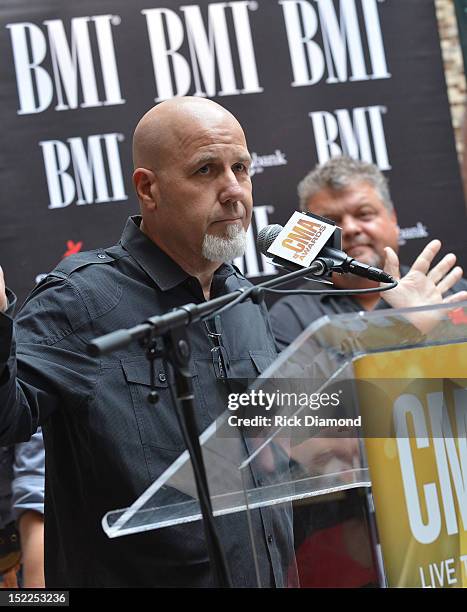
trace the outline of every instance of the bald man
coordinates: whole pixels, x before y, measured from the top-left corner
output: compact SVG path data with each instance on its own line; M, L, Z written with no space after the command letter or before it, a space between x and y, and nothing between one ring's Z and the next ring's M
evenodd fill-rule
M26 439L42 424L46 449L47 473L45 513L46 579L47 587L213 586L201 521L109 540L100 526L103 515L110 510L129 506L184 450L162 360L155 363L159 403L149 404L150 372L143 348L138 343L100 359L86 355L86 345L92 338L141 321L187 303L197 303L250 285L229 261L243 253L252 207L249 154L241 126L229 112L211 101L194 98L177 98L152 108L140 121L134 134L134 184L142 214L129 219L117 246L66 258L36 287L13 325L14 296L0 283L0 332L0 445ZM190 367L195 391L197 427L201 433L225 408L222 380L229 377L255 377L275 359L274 341L264 307L248 302L228 311L208 326L200 322L189 327L192 352ZM288 551L293 550L289 511L276 507L252 511L250 518L255 541L259 579L262 586L285 586L289 569ZM257 577L245 512L216 519L234 586L256 586ZM258 479L252 469L249 478Z

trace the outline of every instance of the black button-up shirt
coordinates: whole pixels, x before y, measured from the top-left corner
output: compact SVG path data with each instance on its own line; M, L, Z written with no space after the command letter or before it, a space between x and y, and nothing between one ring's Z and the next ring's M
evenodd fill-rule
M0 314L0 445L27 439L41 422L46 446L46 582L49 587L86 586L212 586L212 581L201 521L108 540L101 527L101 519L108 510L127 507L171 464L184 449L162 361L156 361L156 379L160 400L155 406L147 401L150 381L149 367L142 347L137 343L99 359L86 354L88 340L122 327L128 328L151 316L190 302L203 302L202 287L139 230L139 218L129 219L119 244L106 250L78 254L64 260L31 294L13 326L10 316ZM275 347L266 309L247 301L221 315L222 339L230 377L255 377L275 359ZM287 581L291 543L290 513L285 506L251 511L251 518L262 585L283 587ZM198 427L201 432L227 407L220 392L211 352L212 340L202 322L188 328L192 347L191 369L195 392ZM254 561L245 512L215 518L235 586L254 586L256 582ZM233 266L224 264L214 274L211 296L215 297L250 284Z
M290 345L310 324L324 316L362 311L362 308L358 301L350 296L316 295L297 294L284 297L277 301L270 309L270 315L276 341L277 348L282 351ZM319 285L313 282L298 287L302 289L317 289L330 290L328 285ZM379 309L390 307L381 298L375 307Z
M324 316L349 313L362 311L363 309L359 301L351 296L332 294L325 295L290 295L279 300L270 308L270 315L276 341L277 348L282 351L305 330L310 324ZM328 290L334 287L313 282L309 282L300 287L300 289L319 289ZM467 283L464 278L445 294L450 295L458 291L467 290ZM383 310L391 308L387 302L380 298L374 309ZM401 275L405 276L410 268L406 266L401 266Z

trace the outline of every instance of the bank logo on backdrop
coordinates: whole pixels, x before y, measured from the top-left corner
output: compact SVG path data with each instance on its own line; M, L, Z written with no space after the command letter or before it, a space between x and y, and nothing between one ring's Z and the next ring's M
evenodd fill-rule
M287 165L287 159L285 154L280 150L276 149L274 153L265 155L259 155L255 152L251 153L252 162L250 168L250 176L263 173L265 168L277 167Z
M399 244L402 245L406 244L407 240L425 238L429 237L429 233L427 230L427 226L420 221L418 221L415 226L400 228L399 240Z

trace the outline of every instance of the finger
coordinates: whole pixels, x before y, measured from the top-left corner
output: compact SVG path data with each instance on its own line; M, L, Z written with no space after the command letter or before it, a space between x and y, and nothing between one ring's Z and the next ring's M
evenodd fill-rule
M457 266L451 270L437 285L439 290L443 294L447 292L450 289L458 282L462 279L463 269L459 266Z
M390 274L395 280L400 280L400 271L399 260L397 255L394 250L390 247L385 247L384 251L386 256L385 259L383 269L386 273Z
M437 264L432 268L427 275L436 285L448 274L448 272L452 269L456 262L456 257L453 253L449 253Z
M412 271L417 271L422 273L426 275L428 272L432 262L434 258L439 251L441 247L441 242L438 240L433 240L425 247L415 261L411 268Z
M358 438L341 438L336 440L337 443L335 449L335 456L351 464L352 464L355 456L358 456L360 448Z
M327 441L328 445L324 451L320 454L320 459L325 462L329 461L333 458L337 458L348 463L352 463L353 457L356 453L355 449L353 448L352 444L348 444L353 440L348 438L328 438Z
M441 301L445 304L448 304L455 303L463 301L467 301L467 291L461 291L457 293L456 293L445 298Z

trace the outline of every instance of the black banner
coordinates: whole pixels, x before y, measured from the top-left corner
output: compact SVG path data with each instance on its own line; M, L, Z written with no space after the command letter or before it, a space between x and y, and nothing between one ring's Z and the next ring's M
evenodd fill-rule
M83 0L79 3L51 0L32 3L23 0L3 0L1 8L2 155L1 162L3 195L0 234L0 260L10 285L23 299L40 275L49 271L65 255L117 242L125 218L139 209L131 184L131 136L138 118L155 103L178 95L210 96L233 112L244 126L253 158L255 210L251 240L242 266L251 279L274 272L254 248L254 233L268 223L284 223L297 206L296 184L310 168L341 152L376 163L388 175L405 243L401 259L409 263L429 238L437 237L466 264L464 203L451 125L433 1L427 0L239 0L228 2L157 0Z

